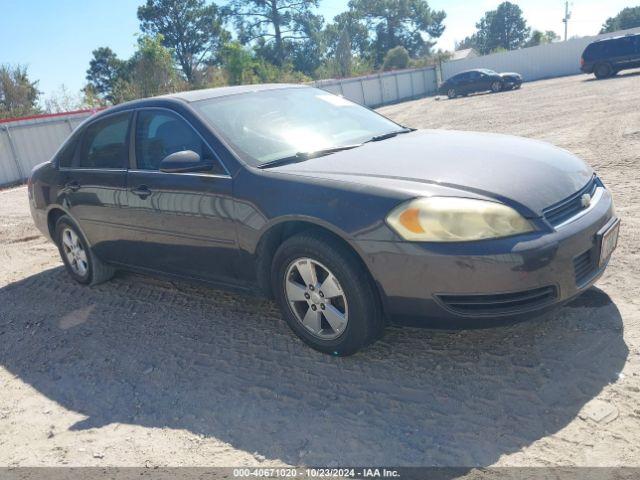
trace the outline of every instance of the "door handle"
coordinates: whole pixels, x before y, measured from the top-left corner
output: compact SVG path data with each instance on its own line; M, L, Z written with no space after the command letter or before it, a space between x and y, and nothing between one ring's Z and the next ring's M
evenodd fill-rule
M77 181L73 180L65 184L65 188L73 192L74 192L78 191L81 187L81 186Z
M145 185L141 185L131 190L131 192L139 197L144 200L152 194L151 190Z

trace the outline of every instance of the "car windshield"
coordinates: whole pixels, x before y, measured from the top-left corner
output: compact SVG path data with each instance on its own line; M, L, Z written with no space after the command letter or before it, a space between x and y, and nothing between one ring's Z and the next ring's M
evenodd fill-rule
M360 144L373 138L401 130L401 126L370 110L343 98L315 88L296 87L252 92L193 102L193 106L225 141L246 161L255 166L304 153L308 153Z
M480 70L486 74L490 75L494 75L498 73L494 71L489 69L482 69L484 70Z

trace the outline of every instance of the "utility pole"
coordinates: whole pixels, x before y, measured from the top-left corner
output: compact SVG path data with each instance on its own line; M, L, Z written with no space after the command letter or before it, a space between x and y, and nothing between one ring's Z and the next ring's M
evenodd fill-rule
M568 37L568 24L569 20L571 17L571 13L569 10L569 1L567 0L565 2L565 15L562 21L563 21L564 25L564 41L567 41Z

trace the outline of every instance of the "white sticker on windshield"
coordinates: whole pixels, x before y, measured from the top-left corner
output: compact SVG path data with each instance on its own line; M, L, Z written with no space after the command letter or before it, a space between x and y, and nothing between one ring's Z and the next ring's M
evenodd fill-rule
M324 95L317 95L317 99L318 98L327 102L335 106L342 107L355 105L350 101L342 97L334 95L326 94Z

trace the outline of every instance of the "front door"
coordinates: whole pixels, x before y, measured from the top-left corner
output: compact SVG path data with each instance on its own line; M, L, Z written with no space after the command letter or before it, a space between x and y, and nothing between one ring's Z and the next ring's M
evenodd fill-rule
M125 262L131 265L171 274L225 282L235 282L234 267L236 256L236 237L233 217L232 180L215 154L188 122L172 111L165 109L143 109L137 113L134 139L135 147L135 163L127 175L127 218L129 222L129 233L125 239L127 255ZM211 171L193 173L168 173L160 171L160 163L167 155L184 150L196 151L205 163L214 163Z
M489 75L483 72L476 72L478 76L477 81L477 91L483 91L490 90L492 84L496 79L493 75Z

